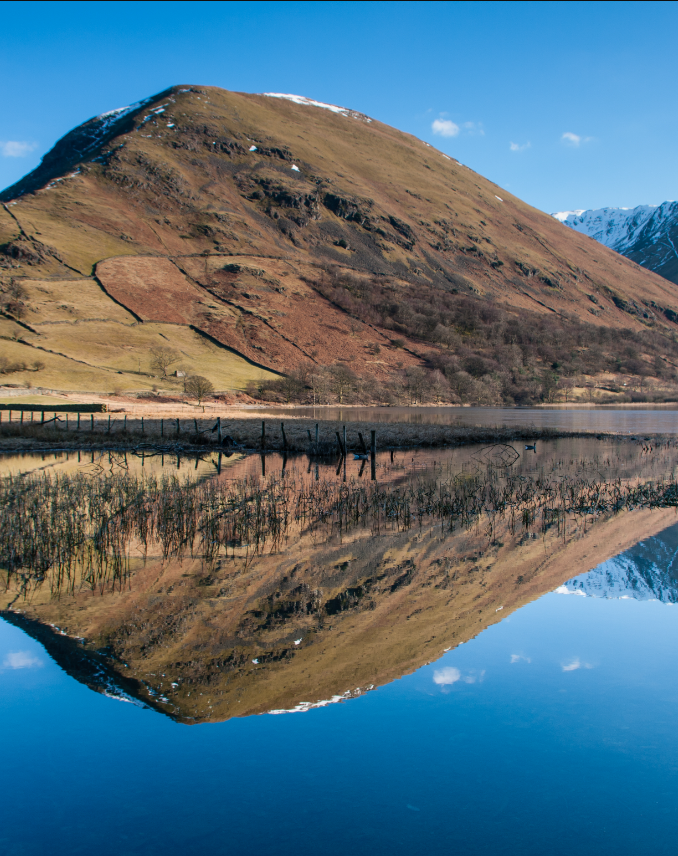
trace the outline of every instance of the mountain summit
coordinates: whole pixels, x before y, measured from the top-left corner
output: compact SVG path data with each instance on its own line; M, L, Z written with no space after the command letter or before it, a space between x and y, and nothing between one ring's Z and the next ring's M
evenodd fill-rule
M590 237L641 265L673 282L678 284L678 252L675 245L678 240L678 201L667 201L658 206L641 205L634 208L609 208L558 212L552 216L574 230Z
M343 364L355 375L382 381L411 369L437 367L449 375L463 372L507 400L518 400L532 375L551 364L595 372L620 363L618 329L628 330L643 360L670 353L678 315L678 288L541 213L430 145L354 110L284 93L256 95L198 86L176 86L132 106L110 111L87 121L60 140L32 173L0 194L0 283L4 291L5 339L16 341L11 359L33 347L70 362L70 384L82 384L89 365L88 384L135 381L136 386L153 383L141 363L149 349L170 339L190 371L212 366L216 387L243 386L246 380ZM584 341L597 329L595 360Z

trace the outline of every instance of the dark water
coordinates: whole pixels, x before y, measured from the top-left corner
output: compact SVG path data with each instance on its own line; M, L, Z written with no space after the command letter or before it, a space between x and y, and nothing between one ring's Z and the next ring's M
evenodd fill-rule
M493 546L481 527L435 538L429 533L400 533L321 545L299 541L280 556L266 556L249 568L224 568L243 589L226 593L224 610L203 577L181 605L183 620L168 633L167 589L141 577L127 589L56 602L36 599L37 622L6 614L0 622L1 852L9 856L46 854L341 854L668 854L676 851L678 778L678 523L663 529L651 515L643 519L637 544L591 568L579 547L602 548L636 524L633 511L612 534L615 522L577 523L566 534L499 531ZM341 590L354 604L341 608L336 596L310 633L307 610L286 613L280 600L265 622L263 602L287 586L289 603L311 602L315 592ZM293 652L297 632L302 636L294 657L254 665L248 653L237 670L226 664L220 646L273 651L282 638ZM102 613L108 640L132 640L116 662L85 649L75 635L89 636ZM587 464L630 478L653 465L638 449L610 465L611 446ZM543 453L542 465L555 470L576 449L555 444ZM218 673L200 671L196 665L205 655L221 657ZM148 692L125 677L144 671ZM71 634L50 626L58 609ZM193 566L186 560L175 580L188 579ZM672 457L654 465L668 471L675 463Z
M475 426L546 427L562 430L591 431L627 433L674 434L678 432L678 404L666 405L632 405L621 408L612 406L582 406L570 409L562 407L509 408L499 407L457 407L453 406L433 407L420 406L408 407L361 407L353 406L274 408L252 408L245 411L255 417L280 418L281 414L286 418L326 419L342 421L399 422L419 424L455 424Z

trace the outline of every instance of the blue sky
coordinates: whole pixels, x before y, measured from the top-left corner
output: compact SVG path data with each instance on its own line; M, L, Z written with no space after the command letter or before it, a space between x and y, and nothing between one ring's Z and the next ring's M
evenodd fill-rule
M3 103L0 112L0 187L6 187L34 167L56 140L74 126L99 113L129 104L177 82L214 85L238 91L295 93L353 108L430 142L545 211L609 206L634 206L677 198L675 161L678 144L678 113L675 109L677 2L592 2L323 3L269 2L5 2L0 5L3 37L0 52Z

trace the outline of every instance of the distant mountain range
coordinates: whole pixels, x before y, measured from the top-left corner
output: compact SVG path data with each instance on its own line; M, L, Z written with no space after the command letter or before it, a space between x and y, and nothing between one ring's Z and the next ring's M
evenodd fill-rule
M658 600L665 603L678 603L678 526L673 526L637 544L629 550L601 564L589 572L572 579L559 588L559 592L606 598L630 598L638 600Z
M674 283L678 283L678 201L667 201L658 206L643 205L632 208L607 208L558 212L552 216L572 229L588 236Z

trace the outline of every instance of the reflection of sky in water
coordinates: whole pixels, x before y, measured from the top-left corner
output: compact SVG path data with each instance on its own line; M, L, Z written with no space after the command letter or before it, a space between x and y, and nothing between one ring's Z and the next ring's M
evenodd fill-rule
M186 854L197 853L346 854L610 854L673 853L678 825L675 797L678 780L678 612L670 603L621 595L613 597L565 596L553 591L412 674L353 700L294 715L260 716L203 726L180 726L158 714L95 694L60 671L39 645L17 629L0 621L0 722L5 738L0 766L4 815L0 835L3 852L27 854ZM653 563L661 571L665 591L673 578L664 564L678 538L678 525L624 554L617 563L625 574L633 563L645 580Z

